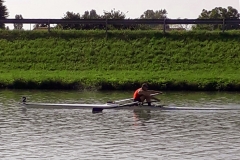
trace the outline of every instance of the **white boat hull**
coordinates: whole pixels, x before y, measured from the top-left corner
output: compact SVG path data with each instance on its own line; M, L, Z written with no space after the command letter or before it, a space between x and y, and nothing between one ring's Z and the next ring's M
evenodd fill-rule
M67 104L51 103L22 103L22 106L24 106L28 108L57 108L72 109L76 109L74 108L79 109L86 108L90 109L95 108L105 109L114 107L118 107L120 105L116 104L106 104L108 103L104 104Z
M21 105L24 107L29 108L33 108L52 109L101 109L99 110L108 109L130 109L132 110L137 109L141 109L160 110L240 110L240 108L205 108L187 107L177 107L161 105L154 105L150 106L146 105L134 105L131 103L128 105L110 104L109 103L103 104L68 104L50 103L22 103Z
M22 101L20 104L24 107L29 108L35 108L54 109L82 109L86 108L88 109L92 109L92 111L101 111L104 109L131 109L133 110L138 109L142 109L147 110L145 109L156 110L240 110L240 108L205 108L187 107L175 107L163 105L156 104L151 106L145 105L139 105L139 103L137 102L131 102L123 104L119 104L117 103L122 102L123 100L116 101L112 103L113 102L109 102L104 104L74 104L54 103L30 103L26 102L26 97L24 97L23 96ZM126 99L123 101L132 100L130 99Z

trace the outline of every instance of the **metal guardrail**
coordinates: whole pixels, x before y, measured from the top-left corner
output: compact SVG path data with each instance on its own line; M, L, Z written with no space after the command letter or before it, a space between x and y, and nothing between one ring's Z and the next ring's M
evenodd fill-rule
M0 19L0 23L26 23L24 24L36 23L43 24L41 23L48 24L106 24L106 20L108 24L240 24L240 19L81 19L77 20L61 19Z
M116 24L122 25L127 24L125 25L138 24L160 24L164 25L163 30L165 32L166 25L171 24L216 24L223 25L232 24L236 25L236 24L240 25L240 19L81 19L77 20L61 19L0 19L0 23L11 23L9 24L17 23L30 24L34 23L39 24L48 24L48 29L50 32L50 24L90 24L109 25L118 25ZM223 33L224 31L224 26L223 28ZM106 31L107 33L107 28Z

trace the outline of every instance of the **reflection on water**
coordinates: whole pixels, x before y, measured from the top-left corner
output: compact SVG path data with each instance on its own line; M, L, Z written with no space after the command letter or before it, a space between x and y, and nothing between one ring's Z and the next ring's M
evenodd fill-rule
M23 110L16 104L21 100L21 96L27 96L29 101L34 102L57 102L104 103L109 100L114 100L132 97L130 92L121 93L117 92L76 92L60 91L56 92L50 91L0 91L0 154L1 159L90 159L185 159L238 159L240 155L240 139L239 135L240 131L240 111L161 111L139 110L107 110L99 114L92 114L90 110L85 109L81 110L53 109L33 109ZM237 93L194 93L168 92L160 97L164 104L179 106L204 107L240 107L240 95Z

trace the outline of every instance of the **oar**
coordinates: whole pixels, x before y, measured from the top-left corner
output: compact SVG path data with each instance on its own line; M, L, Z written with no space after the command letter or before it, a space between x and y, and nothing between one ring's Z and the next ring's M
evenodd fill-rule
M133 100L133 98L127 98L129 99L124 99L115 101L113 102L118 103L126 101ZM151 94L151 96L154 96L160 94L158 93L154 93L156 94Z
M142 102L129 102L131 103L121 104L123 105L114 106L110 107L112 106L100 108L94 108L92 109L92 113L98 113L103 111L103 109L111 109L124 107L129 106L130 107L134 105L137 105ZM153 102L159 102L157 101L150 101ZM143 104L147 103L148 102L143 102Z
M112 107L115 108L122 107L129 106L133 105L138 104L138 105L142 103L140 102L129 102L131 103L124 104L117 106ZM154 102L159 102L157 101L151 101L151 103ZM143 102L143 104L149 103L147 102Z
M94 108L92 109L92 113L98 113L103 111L103 109L111 109L123 107L128 106L134 105L140 103L138 102L133 102L124 104L115 106L110 107L112 106L100 108Z
M128 103L116 106L104 108L94 108L92 109L92 113L98 113L103 111L103 109L109 109L121 107L132 105L138 104L140 102L131 102L129 103ZM126 101L133 100L133 98L127 98L129 99L125 99L114 101L114 103L118 103ZM154 93L156 94L151 94L151 96L154 96L160 94L158 93ZM154 102L153 100L152 102ZM144 103L146 103L145 101Z

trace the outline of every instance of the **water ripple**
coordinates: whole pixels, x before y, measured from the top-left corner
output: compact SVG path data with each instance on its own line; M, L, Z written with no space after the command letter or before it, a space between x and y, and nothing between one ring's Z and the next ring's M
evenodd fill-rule
M240 129L240 120L239 111L204 112L192 111L177 112L165 111L157 111L151 112L147 111L111 110L98 114L93 114L87 110L60 110L32 109L25 111L21 110L17 104L23 92L0 92L0 111L1 115L0 120L0 155L1 159L58 159L56 160L66 159L70 160L75 159L141 159L145 160L148 159L154 160L163 159L169 160L178 159L206 159L210 160L231 159L239 159L240 141L239 135ZM239 95L226 94L217 96L215 95L211 96L199 93L194 96L190 94L184 95L184 101L181 96L171 95L172 98L165 97L165 101L176 105L187 106L196 106L200 107L205 106L212 107L210 106L227 107L238 106ZM33 101L58 101L63 102L65 97L68 102L76 102L76 93L66 92L56 94L55 92L43 92L37 93L32 91L23 93L31 95ZM96 102L103 102L108 98L99 93L101 95L94 95ZM86 93L86 102L90 101L92 93ZM123 97L122 93L113 95ZM112 97L112 99L117 99L117 97ZM83 98L79 100L85 102ZM231 99L231 103L226 103Z

